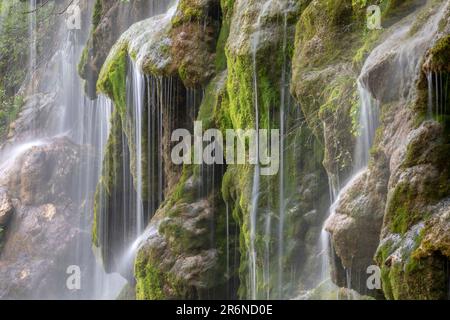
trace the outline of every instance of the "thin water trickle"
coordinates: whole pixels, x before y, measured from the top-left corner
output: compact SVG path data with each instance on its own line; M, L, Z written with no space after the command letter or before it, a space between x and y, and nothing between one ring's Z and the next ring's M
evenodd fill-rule
M281 151L279 177L278 183L280 192L278 202L278 230L275 236L278 241L276 256L272 258L270 244L267 243L272 236L270 210L265 210L265 234L266 244L264 250L262 273L265 290L263 294L267 299L271 299L271 287L270 283L272 278L270 265L272 260L277 261L275 268L278 274L274 275L276 290L279 298L282 298L284 270L283 264L284 246L285 212L286 208L285 201L285 162L284 158L285 144L286 124L287 76L287 63L286 59L287 35L287 11L291 1L285 0L267 0L261 4L259 12L251 39L251 44L253 68L253 77L255 124L255 128L257 132L260 128L260 116L261 114L259 96L257 54L264 32L262 25L263 21L272 10L283 13L283 55L284 59L280 82L280 115L279 115L281 143ZM258 133L256 136L256 164L254 168L249 222L250 228L249 259L249 297L252 299L257 299L259 295L257 285L258 280L257 259L257 249L255 244L258 228L259 201L261 192L260 188L260 175L261 171L260 162L260 138ZM270 110L265 110L270 126Z
M256 134L256 164L254 169L251 200L250 217L250 233L249 256L249 270L250 280L249 289L251 299L256 300L257 298L257 256L255 240L256 240L258 207L260 192L260 145L259 134ZM260 126L259 92L257 70L257 61L256 57L261 35L261 22L269 6L273 0L269 0L263 4L255 25L251 41L252 50L253 74L254 103L255 119L255 128L256 132L259 132Z
M441 72L435 72L429 71L426 75L428 86L428 119L439 119L448 112L448 74Z
M130 61L129 65L130 71L129 70L130 75L127 86L127 96L131 98L129 107L133 110L132 114L134 134L135 158L135 180L137 197L136 198L136 210L135 214L136 228L136 236L139 236L143 230L144 226L143 187L143 183L142 154L143 118L145 98L145 77L138 69L134 62Z
M284 255L285 213L286 208L285 199L285 157L284 159L285 151L285 126L286 120L285 116L286 92L286 82L287 64L286 57L287 35L287 12L284 13L283 32L283 62L280 93L280 151L281 149L280 157L279 180L279 217L278 240L278 292L279 298L283 298L283 279L284 275L283 260Z
M36 22L36 0L29 0L29 11L28 15L29 29L30 44L29 45L29 66L30 78L31 80L36 64L36 33L37 29Z

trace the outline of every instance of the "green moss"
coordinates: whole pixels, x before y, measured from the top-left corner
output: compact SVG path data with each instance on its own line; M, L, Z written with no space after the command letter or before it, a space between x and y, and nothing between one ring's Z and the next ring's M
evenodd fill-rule
M86 73L86 69L88 57L88 48L86 45L83 50L81 55L80 60L77 67L78 73L82 79L86 79L87 75Z
M13 0L3 0L2 10L0 40L0 87L9 98L13 97L19 90L25 80L29 70L29 56L31 43L30 42L32 38L29 33L29 26L28 19L23 13L29 11L29 4L27 1ZM56 19L48 19L56 9L54 1L50 1L36 12L33 15L39 23L33 35L36 52L36 62L39 62L43 54L47 50L50 43L54 43L54 34Z
M94 7L94 10L92 18L92 26L93 30L97 27L101 20L103 7L103 0L96 0Z
M224 19L231 19L231 17L233 13L233 9L235 1L236 0L220 0L221 7L222 11L222 15Z
M207 17L206 7L202 7L200 2L199 4L192 0L180 0L177 8L177 12L172 19L172 23L173 27L178 27L184 23L201 22Z
M438 41L434 47L430 50L431 60L431 64L429 69L435 72L450 72L450 68L449 64L450 58L450 35L447 35L438 40Z
M222 21L222 28L221 26L219 37L217 41L216 52L216 59L215 63L217 71L221 71L226 69L227 65L227 63L225 51L225 46L229 35L230 29L230 21L226 19Z
M114 205L115 196L123 192L132 192L129 190L122 190L123 166L123 156L122 152L123 148L122 121L119 113L117 109L115 109L112 114L111 125L111 130L106 147L101 176L96 189L94 200L94 214L92 230L92 239L93 243L96 247L100 247L103 245L100 241L99 232L101 232L100 225L100 221L105 221L106 217L113 214L110 210Z
M354 36L363 29L359 27L358 23L352 26L353 18L352 1L342 0L337 1L314 1L304 10L297 25L296 40L296 50L302 53L302 56L308 57L308 59L302 59L297 67L304 69L310 69L322 65L322 66L336 61L350 58L351 52L349 49L349 44L353 47L358 47L358 37ZM320 50L310 47L310 41L319 36L320 38ZM349 29L344 32L345 27L355 29Z
M353 57L352 61L354 65L358 68L362 68L363 64L370 52L371 52L378 42L379 38L382 33L382 30L367 30L363 35L362 42L362 46L358 49Z
M97 90L109 96L114 102L120 113L124 116L126 108L126 90L127 58L128 54L126 45L121 45L115 52L114 58L108 60L101 70L97 84Z
M0 85L0 141L3 141L8 133L11 123L17 119L18 115L24 104L24 100L22 95L17 95L10 97L8 97L2 87Z
M336 78L330 85L325 87L322 93L326 100L319 108L319 117L323 119L337 112L344 102L345 103L350 100L353 108L359 107L358 101L354 94L352 94L356 91L355 78L353 77L344 75ZM353 98L353 101L349 99ZM352 111L356 113L358 112Z
M140 251L135 261L136 292L136 300L164 300L166 297L163 291L164 279L167 275L156 267L149 263L147 256Z
M426 217L427 213L422 211L419 207L416 207L416 205L422 195L410 185L407 183L402 183L396 186L390 199L389 199L386 216L390 218L390 226L391 232L403 234L407 232L411 226Z
M392 237L378 248L375 260L382 270L382 281L384 294L387 299L404 300L404 299L425 300L446 299L448 294L447 290L448 280L446 274L446 266L448 258L443 256L440 252L433 249L424 252L423 240L427 233L427 228L410 229L402 238Z
M383 288L387 299L403 300L407 299L418 300L435 300L446 299L447 295L447 286L445 272L443 266L443 262L437 257L429 257L418 261L411 259L404 265L401 263L394 263L390 268L386 267L383 268Z

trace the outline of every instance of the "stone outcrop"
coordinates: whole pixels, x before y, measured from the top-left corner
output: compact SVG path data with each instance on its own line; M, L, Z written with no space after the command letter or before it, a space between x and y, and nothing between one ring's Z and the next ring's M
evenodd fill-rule
M427 90L426 69L433 65L432 52L439 52L445 42L448 10L444 3L426 5L412 14L414 18L420 11L425 18L419 24L408 24L409 18L400 21L385 35L364 66L361 79L372 95L381 105L380 123L372 149L368 168L346 186L335 206L334 213L327 222L327 228L331 233L338 266L334 273L336 284L343 285L350 282L353 288L364 294L368 291L365 281L368 276L367 267L376 262L381 269L384 296L389 299L440 299L446 297L447 276L444 270L448 258L439 250L432 249L421 255L418 250L426 233L445 211L448 189L447 162L442 159L447 153L448 136L444 133L448 122L427 120L430 116L427 99L435 94ZM430 37L430 41L423 41L424 35ZM405 10L403 14L407 16L411 11ZM408 70L401 74L395 70ZM427 83L433 88L436 83ZM396 19L402 17L397 14ZM441 225L437 228L446 228Z
M76 246L84 241L89 243L91 235L83 232L80 214L83 205L77 197L73 185L80 167L90 154L64 137L34 146L18 155L13 161L9 170L3 170L2 185L8 188L8 193L3 188L0 194L0 227L5 236L2 242L0 265L2 272L0 276L0 297L7 298L64 298L59 294L64 291L66 299L77 295L68 291L60 290L65 283L67 275L66 268L76 262ZM86 290L90 290L87 285Z
M130 1L100 0L95 0L94 10L92 19L87 19L92 22L91 29L91 33L79 64L79 72L81 77L86 81L85 88L86 94L92 98L96 98L96 84L100 71L111 48L123 32L135 22L145 19L150 13L161 13L165 11L168 1L161 0L149 1L134 0Z

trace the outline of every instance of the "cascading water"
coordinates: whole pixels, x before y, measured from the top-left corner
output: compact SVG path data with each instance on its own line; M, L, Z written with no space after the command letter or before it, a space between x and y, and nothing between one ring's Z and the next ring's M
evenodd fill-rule
M254 27L255 31L253 34L251 42L252 48L253 72L254 104L255 118L256 142L256 164L254 170L251 199L250 219L249 223L250 227L249 261L249 269L250 281L249 286L250 298L254 300L257 298L257 255L255 243L257 230L257 223L258 205L260 193L260 148L259 131L260 127L259 104L259 97L257 67L257 61L256 57L260 40L261 22L263 16L271 2L270 0L263 4L256 23Z
M449 87L449 77L448 73L428 71L426 76L428 85L428 119L438 119L449 112L448 107L448 90L445 89Z
M122 204L120 216L109 217L110 213L104 211L100 220L103 227L99 229L103 236L104 245L108 246L110 234L116 228L120 228L121 237L116 237L115 241L118 253L114 253L115 269L132 281L132 273L134 258L141 241L145 240L146 228L148 222L164 200L164 193L166 185L164 150L164 129L170 130L174 126L172 113L177 112L178 83L171 77L146 76L142 71L145 58L139 51L134 59L128 58L127 63L126 93L127 105L126 117L122 134L122 163L123 171L120 179L123 183L120 198L115 200ZM168 27L178 5L178 1L162 1L157 5L151 4L152 16L163 7L168 10L162 15L157 16L155 27L155 34Z
M122 190L131 190L120 195L121 199L116 199L117 204L121 204L122 216L120 225L114 226L114 230L108 231L108 222L101 217L98 222L100 230L105 230L101 237L107 241L111 235L122 244L123 252L119 254L119 259L116 263L115 271L119 272L130 281L130 276L135 253L140 243L140 238L148 220L163 200L162 146L163 105L167 107L167 102L160 98L160 91L162 87L171 88L160 79L147 77L142 74L138 65L129 58L128 62L127 87L127 111L130 121L128 125L131 130L129 136L122 130L122 156L123 154ZM101 267L104 263L98 255L98 266L95 270L94 283L95 290L91 298L115 298L120 290L127 282L116 273L105 274ZM107 116L99 120L109 120L111 113L111 101L100 95L93 107L105 111ZM171 1L165 0L151 2L149 16L153 16L165 11ZM100 125L100 131L95 135L101 138L100 150L104 150L109 133L103 137L103 133L109 132L109 124L106 131L103 125ZM142 159L145 154L151 154L147 167L143 167ZM71 99L76 100L79 94L78 90L72 91L64 97L70 100L70 93L74 94ZM97 190L99 199L105 199L104 189L100 186ZM99 169L94 175L94 181L98 181L102 166L98 164ZM135 159L134 172L130 172L130 157ZM104 201L98 201L99 213L108 208L103 208ZM97 128L99 121L89 123L90 128ZM95 192L91 189L90 193L83 194L86 199ZM76 67L76 62L66 64L68 66ZM155 174L159 176L157 184L154 178ZM77 115L69 114L65 117L73 117ZM129 178L132 173L135 179ZM135 151L133 155L129 155L131 151ZM103 155L97 159L103 160ZM146 184L143 177L147 177ZM149 142L145 146L144 141ZM132 145L134 149L128 147Z
M145 79L144 75L140 73L134 63L129 63L129 67L131 68L131 79L129 79L128 92L128 96L132 98L130 106L132 106L133 118L134 138L136 166L135 174L137 198L136 199L136 232L138 235L142 232L144 224L144 217L142 197L143 185L143 181L142 162L139 160L142 159L142 133L143 125L142 120L144 107L143 105L144 101Z
M285 115L286 93L287 90L286 85L287 64L286 57L287 35L287 11L284 12L283 31L283 62L280 93L280 151L281 149L280 157L279 180L279 217L278 240L278 290L279 298L282 299L284 271L283 264L284 250L285 242L284 244L285 230L285 212L286 208L285 199L285 145L285 134L286 136L285 124L286 120Z
M400 100L406 100L412 98L414 91L411 87L419 72L421 58L429 47L438 30L438 24L442 17L448 4L443 4L425 24L422 28L413 35L410 34L412 24L411 19L407 18L405 23L400 23L385 40L374 49L368 57L365 62L357 82L360 105L359 127L360 131L356 142L352 174L345 185L338 193L329 210L329 217L333 216L336 208L340 201L342 196L367 169L370 151L379 121L380 102L373 96L368 87L368 76L372 68L389 52L395 54L395 63L392 67L391 78L394 90L392 94ZM324 281L330 277L330 249L331 245L329 233L323 227L320 237L319 247L322 258L322 265L320 282ZM348 287L351 288L351 270L346 270Z
M106 96L100 95L95 101L85 100L83 105L85 111L78 110L85 115L85 121L79 127L78 144L90 146L96 151L96 156L86 163L81 164L79 170L80 174L78 180L73 182L78 193L79 201L89 203L89 205L83 206L83 213L80 217L79 224L81 229L90 233L92 226L93 196L95 192L94 185L99 178L101 173L104 154L110 130L110 123L112 108L112 102ZM106 274L99 262L92 263L91 239L89 237L77 243L76 254L72 259L82 265L90 264L92 269L92 292L83 292L79 298L100 299L114 299L118 294L126 282L121 276L115 273L111 274Z
M267 180L267 190L261 190L260 143L260 135L256 135L257 163L254 168L249 223L250 229L249 250L248 254L249 262L249 279L248 290L250 299L264 298L269 299L275 297L282 299L285 294L286 277L285 272L286 267L285 262L286 246L286 211L290 200L293 195L289 192L295 188L293 185L288 186L286 179L288 172L285 157L289 154L294 159L299 159L299 154L291 155L293 142L287 143L289 132L293 132L298 129L294 123L287 124L288 115L296 109L291 101L288 87L290 86L288 70L290 66L287 55L288 35L288 15L295 10L296 3L288 0L268 0L261 3L251 39L251 48L253 67L253 77L255 124L256 131L260 130L261 120L261 113L258 73L258 62L257 55L260 48L260 44L272 31L265 28L267 17L276 12L281 14L279 25L281 53L283 57L280 73L279 86L279 111L278 118L271 119L272 109L263 110L267 117L265 125L272 127L275 123L279 126L280 136L280 153L278 177L277 182ZM279 193L274 199L268 199L265 207L261 208L261 193L271 194L274 182ZM261 231L264 241L261 250L257 248L256 241L257 236ZM258 279L260 273L262 282ZM258 288L260 281L262 289ZM260 268L258 261L262 262Z
M59 47L48 64L56 70L38 89L33 83L33 73L38 71L36 45L37 22L36 17L36 0L30 0L28 12L30 45L29 50L29 74L31 94L38 90L56 93L55 107L45 127L38 119L33 120L33 125L21 141L12 148L7 146L2 149L2 159L1 170L7 170L12 165L12 161L34 147L44 146L51 143L56 138L66 137L86 151L82 156L86 158L85 162L81 161L76 178L70 182L71 196L75 204L80 204L77 227L83 236L76 239L75 249L65 255L61 264L74 265L79 266L85 273L85 281L81 290L77 292L70 292L62 286L59 292L41 292L39 297L44 298L48 296L63 299L81 298L88 299L110 299L116 297L124 282L118 274L106 275L100 264L96 264L92 250L90 236L92 221L93 196L95 189L95 184L100 174L104 150L109 132L109 124L112 105L107 97L100 96L95 102L83 98L83 91L76 67L88 34L87 28L80 30L69 30L62 27L58 35L61 40ZM87 5L87 17L92 11L92 3Z
M124 252L119 263L119 270L126 275L131 272L135 254L141 241L145 239L145 234L144 230L148 221L164 199L164 186L162 138L163 123L165 119L163 109L173 107L167 98L171 99L172 85L161 78L146 76L141 73L137 64L129 58L128 63L127 90L127 103L132 132L131 137L123 136L124 141L131 141L134 148L134 159L135 159L132 183L123 186L123 190L135 190L135 195L123 194L123 212L125 221L131 221L134 225L123 224L123 234L127 235L124 239ZM124 167L129 167L128 158L124 158ZM126 177L130 173L123 171L124 181L129 181ZM143 167L143 158L144 154L147 158L146 167Z
M32 75L34 71L36 64L36 26L37 28L36 21L36 0L29 0L29 12L28 16L29 22L29 36L30 40L29 51L29 65L30 79L32 79Z

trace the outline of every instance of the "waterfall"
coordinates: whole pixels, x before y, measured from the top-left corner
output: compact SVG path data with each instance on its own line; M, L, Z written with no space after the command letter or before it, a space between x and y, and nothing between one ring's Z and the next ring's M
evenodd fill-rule
M359 78L357 82L358 93L360 101L360 114L358 124L359 122L360 131L356 143L354 154L353 174L357 173L367 166L369 159L369 151L373 143L376 129L379 125L379 102L372 97L369 91L361 80Z
M260 35L259 31L261 18L262 14L260 14L255 27L256 31L252 39L252 49L253 71L254 102L256 136L256 164L254 169L251 199L250 220L249 219L250 231L249 258L249 265L250 285L249 290L251 299L256 300L257 296L257 269L256 264L257 256L255 244L256 232L256 225L257 217L260 186L259 146L259 105L258 88L257 67L256 56L259 43L259 39Z
M281 84L280 93L281 91L280 100L280 147L281 153L280 153L279 184L279 219L278 242L278 290L279 298L282 299L283 287L283 281L284 271L283 267L284 245L285 212L286 208L285 199L285 161L284 157L285 153L285 137L286 133L285 128L285 124L286 120L285 116L286 90L286 74L287 64L286 57L287 35L287 11L284 12L283 37L283 62Z
M249 289L251 299L256 300L257 296L257 251L255 243L257 232L257 224L258 206L260 194L260 143L259 138L260 120L259 97L257 67L257 61L256 57L260 40L261 32L261 21L267 9L273 0L269 0L264 2L261 9L254 27L255 31L252 36L251 43L252 53L254 100L255 123L256 137L256 164L254 170L252 188L250 214L250 221L249 219L250 231L249 259L250 288Z
M7 171L15 159L34 147L50 144L54 138L66 137L82 148L85 161L81 161L76 178L69 182L71 196L80 207L75 221L82 234L74 244L75 248L62 258L61 265L75 265L80 267L83 271L82 287L80 291L70 292L63 286L53 292L39 292L39 298L54 297L61 299L114 299L124 284L123 278L116 274L107 275L100 264L95 262L95 258L91 248L91 239L90 235L92 228L93 197L96 182L100 175L106 142L109 135L112 104L110 100L103 96L99 96L97 100L91 101L85 98L76 67L89 32L87 28L80 30L69 30L65 28L64 19L60 21L63 27L58 32L60 43L52 58L44 64L43 68L54 68L50 76L36 88L33 83L33 73L41 67L37 65L36 38L37 29L36 12L36 0L29 0L29 35L30 39L29 56L29 74L32 95L39 90L44 93L49 92L55 92L57 103L51 114L51 119L35 119L21 142L14 142L14 147L6 146L2 148L0 157L1 161L0 169L3 173ZM86 15L90 17L92 11L93 3L89 2ZM39 122L43 120L47 121L48 125Z
M135 170L136 192L137 192L135 213L136 217L135 219L136 223L136 234L138 235L142 232L144 224L144 217L142 197L143 185L142 160L142 140L143 114L145 99L144 101L145 79L143 74L139 72L134 62L128 63L130 69L129 73L130 75L127 85L127 97L131 98L129 106L132 110L133 126L134 130L135 162L136 169Z
M255 116L256 142L256 163L253 174L249 224L250 228L249 256L249 297L256 300L262 293L266 299L271 299L274 294L279 298L283 298L284 270L283 260L285 252L285 243L286 185L285 179L286 177L285 160L287 127L286 120L289 104L289 92L287 87L289 83L287 51L288 39L287 29L288 25L288 12L295 4L288 0L266 0L260 4L259 14L253 27L254 30L251 39L252 66L253 76L253 100ZM263 19L267 17L273 10L283 15L281 28L282 32L282 42L281 40L283 58L279 89L280 89L279 119L272 119L279 122L281 152L279 174L277 183L279 192L277 200L278 204L276 221L277 225L274 226L271 210L269 206L263 210L259 206L261 192L260 141L259 131L261 110L260 110L257 56L261 40L264 39ZM263 256L259 258L257 253L256 240L259 231L258 222L260 213L263 214L264 222L263 234L264 240ZM264 288L264 292L259 292L258 284L258 259L262 260L262 273ZM267 125L271 127L271 110L265 110L267 114ZM272 249L271 238L276 239L276 245ZM271 289L271 281L274 281L274 285ZM270 183L268 192L270 192Z
M134 258L141 242L146 239L147 230L145 230L148 222L164 200L164 192L166 181L165 173L163 142L165 132L163 132L165 125L169 125L168 129L174 127L171 118L176 109L177 99L177 94L176 84L172 77L168 78L144 75L137 64L129 58L128 63L127 88L127 116L131 135L123 134L124 148L131 146L130 151L134 153L134 163L126 156L122 159L123 164L122 181L124 181L121 197L123 219L122 226L123 238L122 242L123 252L120 256L117 269L122 273L131 277ZM127 149L121 153L127 155ZM131 172L126 168L134 168ZM133 177L129 178L130 173Z
M83 207L83 213L80 217L80 228L90 233L92 228L93 195L95 191L94 187L100 176L103 166L104 153L110 131L110 120L113 107L110 99L100 94L96 100L92 101L86 99L80 112L86 114L84 123L79 128L85 133L78 136L80 145L89 145L95 149L97 154L94 159L81 164L79 170L81 174L78 181L75 181L76 189L79 193L78 197L80 202L87 201L91 204ZM93 272L92 279L92 292L83 292L79 298L100 299L115 299L126 282L118 273L108 274L104 272L101 261L96 261L91 267ZM90 237L87 237L86 242L82 241L77 244L78 249L76 255L73 259L82 265L91 264L92 257ZM86 216L91 218L86 220Z
M438 30L438 25L444 14L449 3L445 3L437 11L414 35L409 34L412 27L412 20L407 18L393 27L389 36L372 51L366 60L357 81L357 85L360 105L359 124L359 132L355 146L352 173L344 187L340 189L337 196L329 209L329 217L333 215L342 197L361 175L366 172L369 160L369 151L373 143L375 132L379 123L379 116L380 102L370 90L368 83L371 71L385 56L387 51L395 55L394 63L389 73L392 83L392 92L387 93L401 101L406 101L413 98L414 94L413 85L420 72L421 60L436 34ZM319 246L322 259L322 266L320 280L324 281L330 277L330 249L331 245L329 233L323 227L320 237ZM350 270L346 270L348 286L351 286Z
M96 231L98 235L98 259L108 272L118 272L132 285L134 280L133 275L133 264L136 252L147 233L145 229L148 222L164 199L164 189L166 184L164 172L165 166L163 155L163 129L166 125L167 118L165 113L170 111L177 102L173 97L177 95L172 78L167 78L144 75L142 71L142 57L138 55L132 59L128 56L127 63L126 86L126 110L124 114L116 115L114 136L109 139L116 139L118 150L112 152L116 152L120 159L115 159L120 165L120 170L113 172L114 180L118 182L113 195L106 193L101 182L97 185L97 220ZM173 1L165 0L159 0L148 3L149 14L145 17L151 17L166 11L165 20L168 23L175 12L176 6L167 7ZM122 7L119 16L127 16L127 12Z
M36 31L37 33L36 26L37 28L36 14L35 9L36 11L36 0L29 0L29 11L28 15L29 31L30 42L29 47L29 65L30 79L32 79L32 75L34 71L36 64Z

